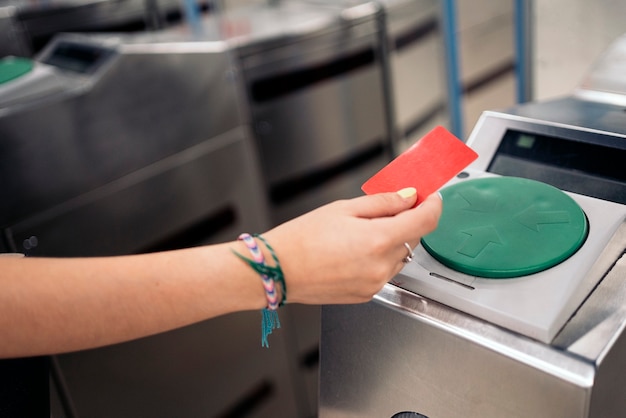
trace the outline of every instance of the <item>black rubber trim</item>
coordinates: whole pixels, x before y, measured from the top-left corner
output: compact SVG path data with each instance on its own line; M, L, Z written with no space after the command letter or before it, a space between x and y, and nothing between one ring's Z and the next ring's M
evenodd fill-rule
M315 84L350 72L371 65L375 60L376 54L372 48L366 49L320 65L292 71L257 80L252 83L250 88L252 99L257 102L266 102L308 87Z

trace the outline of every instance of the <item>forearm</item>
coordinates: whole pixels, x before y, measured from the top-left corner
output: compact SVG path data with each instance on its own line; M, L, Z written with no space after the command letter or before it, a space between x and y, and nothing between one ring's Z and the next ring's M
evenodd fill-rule
M74 259L0 259L0 357L57 353L100 346L146 336L231 312L264 308L267 302L261 280L256 272L232 253L233 249L248 258L249 252L243 242L235 242L162 253L121 257ZM416 197L414 189L412 194L387 193L331 203L268 231L264 235L274 249L280 263L287 290L286 301L293 303L323 304L367 302L392 277L402 269L407 245L416 246L421 236L435 229L442 209L441 199L435 194L412 210ZM271 266L273 257L269 248L260 245Z
M243 254L246 249L237 242L164 253L105 258L65 259L5 259L2 264L0 296L0 357L17 356L63 352L115 343L164 331L235 311L263 308L265 300L259 276L230 252L235 248Z

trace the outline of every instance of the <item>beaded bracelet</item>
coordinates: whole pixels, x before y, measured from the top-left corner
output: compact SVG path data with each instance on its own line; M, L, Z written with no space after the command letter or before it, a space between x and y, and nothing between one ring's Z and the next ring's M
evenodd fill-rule
M267 337L276 328L280 328L280 323L276 309L284 303L286 299L286 287L283 273L276 255L274 251L263 237L257 234L253 236L243 233L238 238L245 243L253 256L253 260L243 256L236 251L232 250L235 255L244 261L261 276L266 292L266 296L268 300L268 307L262 310L262 346L269 347ZM254 237L258 238L264 243L270 252L276 265L273 267L265 265L265 260L262 253L256 244ZM275 289L275 282L279 282L283 290L281 302L276 304L277 301Z

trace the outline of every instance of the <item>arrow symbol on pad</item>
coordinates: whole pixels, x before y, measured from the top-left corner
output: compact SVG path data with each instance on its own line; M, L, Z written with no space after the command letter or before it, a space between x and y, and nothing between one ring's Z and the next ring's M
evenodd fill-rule
M539 224L546 224L569 223L570 221L569 213L566 211L541 211L537 210L533 207L530 207L514 217L518 222L532 230L539 232Z
M469 235L469 237L457 251L459 253L474 258L480 254L489 243L502 244L500 237L495 227L490 225L491 226L483 226L470 229L462 232L463 233Z

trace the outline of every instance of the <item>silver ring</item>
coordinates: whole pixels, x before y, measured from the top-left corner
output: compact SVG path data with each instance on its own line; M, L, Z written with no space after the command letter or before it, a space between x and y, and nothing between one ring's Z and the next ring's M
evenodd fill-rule
M414 257L414 253L411 247L408 243L405 242L404 245L408 251L408 255L402 259L402 262L406 264L410 262L411 262Z

